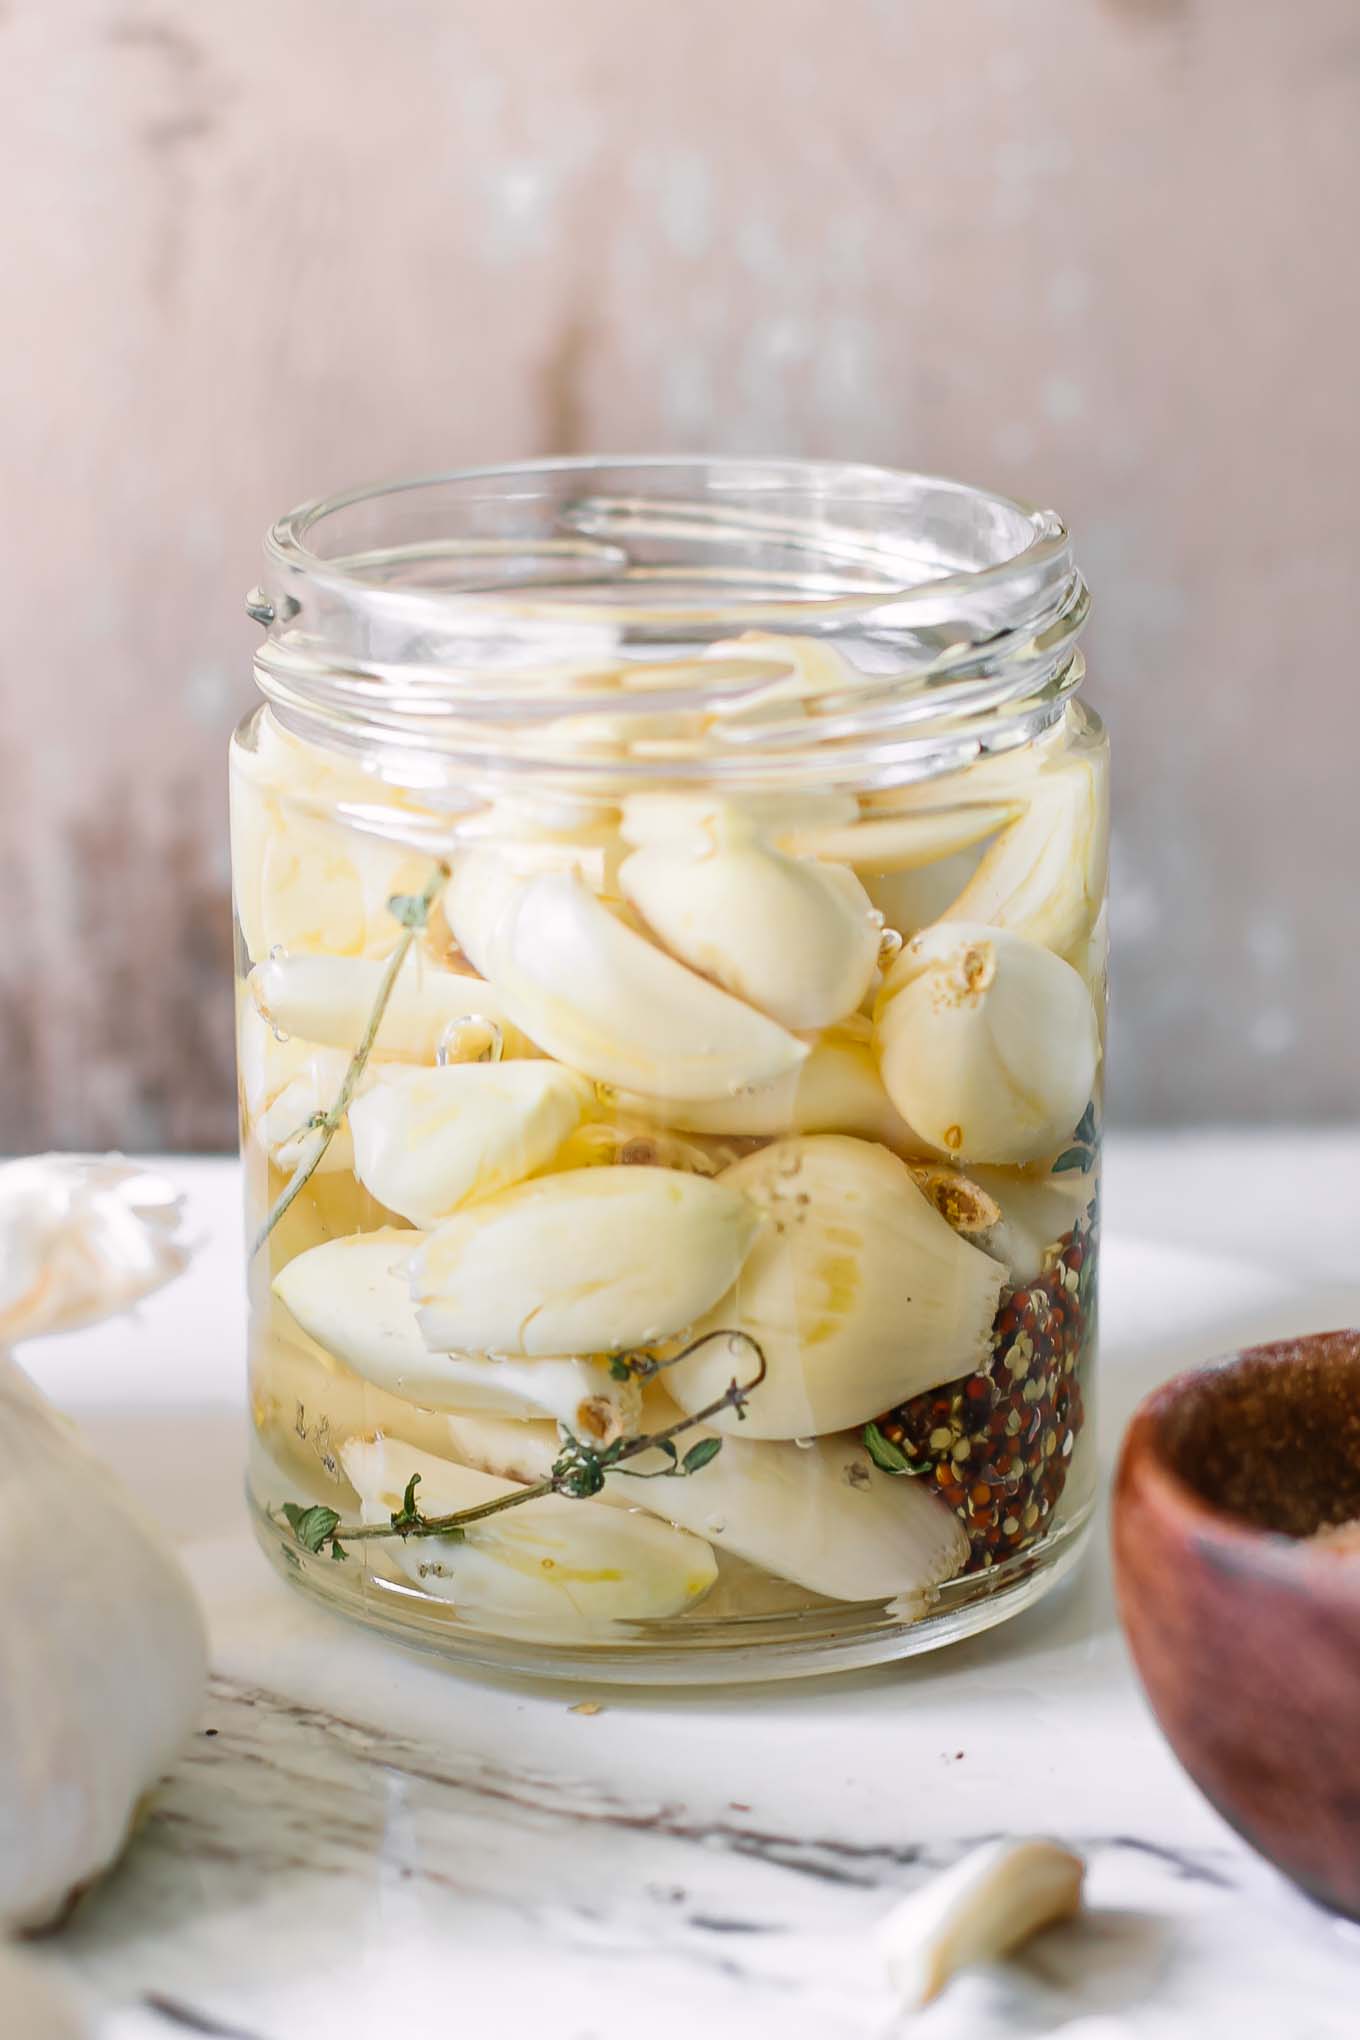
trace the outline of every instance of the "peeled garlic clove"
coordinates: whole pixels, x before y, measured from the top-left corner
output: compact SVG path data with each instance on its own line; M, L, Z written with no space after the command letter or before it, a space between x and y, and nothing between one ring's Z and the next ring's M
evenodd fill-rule
M1053 1152L1077 1124L1091 1093L1101 1047L1091 997L1076 970L1036 942L995 927L947 921L921 932L898 954L884 982L875 1010L875 1040L883 1082L897 1109L931 1150L946 1157L966 1162L1024 1163Z
M680 1614L707 1593L718 1573L711 1549L702 1540L643 1515L602 1508L591 1502L551 1494L467 1526L458 1538L395 1539L386 1554L425 1592L450 1601L470 1620L498 1629L531 1626L535 1633L597 1631L620 1621L654 1620ZM362 1499L364 1521L382 1523L401 1505L408 1481L419 1473L418 1504L424 1515L447 1515L515 1492L516 1484L429 1455L382 1436L346 1443L341 1454L346 1474Z
M723 1099L672 1102L623 1091L608 1093L610 1104L642 1119L709 1136L736 1138L839 1131L882 1143L902 1153L924 1153L922 1143L902 1119L884 1089L872 1048L872 1027L862 1015L848 1015L844 1021L820 1032L802 1066L770 1085L749 1089Z
M874 1467L857 1436L840 1436L795 1443L751 1443L725 1436L720 1453L691 1478L638 1480L618 1471L607 1475L604 1497L617 1507L649 1510L772 1574L820 1595L843 1601L892 1601L903 1616L923 1613L937 1584L957 1573L969 1555L966 1535L951 1509L921 1483L894 1479ZM561 1446L551 1426L457 1417L448 1420L459 1456L508 1478L529 1482L545 1477ZM663 1392L653 1387L646 1398L642 1428L651 1433L678 1419L681 1413ZM745 1352L728 1352L728 1372L748 1379L750 1356ZM681 1452L712 1432L698 1427L676 1442ZM663 1461L651 1452L633 1462L644 1470Z
M0 2007L6 2017L6 2030L17 2040L93 2040L94 2028L66 1992L58 1976L46 1965L10 1946L0 1945Z
M441 1054L448 1060L473 1060L497 1042L506 1056L533 1055L534 1047L510 1023L500 999L483 979L438 968L412 948L399 970L375 1039L379 1055L432 1064ZM267 959L251 971L247 987L262 1017L283 1035L352 1052L362 1040L378 998L386 964L362 958L288 956Z
M509 1187L545 1165L579 1122L591 1096L584 1080L546 1060L514 1062L453 1064L437 1069L405 1071L398 1078L374 1085L350 1109L354 1169L361 1182L387 1207L418 1226L429 1227L464 1203Z
M1096 1195L1097 1179L1094 1173L1068 1171L1036 1178L980 1165L969 1170L970 1179L998 1206L997 1222L976 1241L990 1254L1007 1265L1013 1286L1021 1286L1037 1281L1044 1271L1046 1252L1068 1237Z
M714 1429L754 1439L792 1439L848 1429L918 1392L977 1369L987 1359L1005 1269L958 1237L919 1190L902 1162L878 1145L838 1135L798 1137L763 1148L726 1171L719 1184L741 1193L767 1220L734 1286L694 1327L694 1336L721 1329L742 1330L759 1344L769 1371L740 1418L731 1409L712 1420ZM692 1413L722 1394L733 1374L726 1341L716 1339L666 1373L667 1388L679 1406Z
M759 1214L734 1186L678 1171L640 1166L576 1171L531 1180L468 1208L431 1232L414 1260L413 1285L423 1336L432 1347L523 1355L619 1352L673 1334L699 1316L734 1280L759 1230Z
M695 856L654 846L637 850L619 867L620 888L671 953L792 1030L818 1028L838 1020L858 1006L876 970L881 928L870 900L853 873L841 866L790 858L753 840L741 841L738 823L717 846Z
M292 1171L307 1152L317 1118L329 1111L343 1085L350 1058L341 1050L321 1049L311 1051L294 1077L260 1115L255 1128L275 1166L286 1173ZM352 1169L354 1157L348 1119L338 1126L317 1164L315 1174L333 1173Z
M1080 1908L1085 1866L1082 1857L1051 1841L1002 1839L971 1850L960 1862L934 1877L892 1910L879 1929L879 1943L884 1962L904 2009L919 2009L937 1997L954 1975L965 1968L1002 1959L1044 1929L1074 1916Z
M446 913L460 943L490 980L511 1019L549 1055L600 1081L671 1098L721 1097L744 1085L768 1083L807 1058L807 1046L776 1023L692 972L625 924L570 873L518 880L501 860L477 851L459 859L446 896Z
M987 851L970 881L942 917L952 921L988 924L1015 932L1064 956L1089 936L1103 896L1108 829L1103 758L1069 759L1036 777L1026 808Z
M933 863L912 869L879 873L862 872L863 885L876 910L881 914L886 927L907 938L944 916L971 878L980 860L980 851L975 847L953 853Z
M295 1257L275 1278L272 1289L304 1333L338 1361L378 1389L429 1410L478 1412L514 1418L552 1416L593 1441L607 1442L635 1428L641 1401L636 1384L615 1381L604 1366L580 1357L555 1355L527 1360L461 1352L432 1352L422 1338L410 1290L410 1262L426 1237L418 1232L384 1229L323 1243ZM399 1429L404 1417L400 1410L383 1418Z
M779 834L780 847L793 854L843 863L865 873L904 873L920 871L975 848L1016 818L1019 809L1016 803L964 803L958 807L866 816L850 823L796 827Z

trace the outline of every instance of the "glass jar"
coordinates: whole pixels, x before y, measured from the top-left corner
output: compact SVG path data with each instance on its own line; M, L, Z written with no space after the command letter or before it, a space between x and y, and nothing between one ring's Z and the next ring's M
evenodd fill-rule
M250 1246L251 1496L261 1541L290 1577L359 1617L454 1658L495 1667L639 1682L765 1677L897 1658L981 1630L1032 1602L1074 1563L1093 1498L1091 1403L1105 982L1106 740L1077 695L1087 597L1057 517L935 478L822 463L562 461L443 476L312 504L274 527L251 612L266 628L256 667L265 702L235 733L231 774L242 1125Z

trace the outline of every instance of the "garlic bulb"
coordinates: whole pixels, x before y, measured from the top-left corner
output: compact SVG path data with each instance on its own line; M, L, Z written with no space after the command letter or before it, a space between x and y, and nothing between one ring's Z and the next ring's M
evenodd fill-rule
M569 873L519 881L496 857L476 851L458 859L445 899L447 917L460 943L496 988L511 1019L547 1053L596 1080L670 1098L722 1097L745 1085L769 1082L806 1059L807 1046L770 1019L685 967L631 928Z
M550 1416L568 1424L579 1435L607 1441L635 1430L641 1395L635 1383L615 1381L606 1367L578 1357L551 1355L526 1359L486 1353L432 1352L423 1339L411 1294L410 1265L427 1236L418 1232L385 1229L326 1242L298 1255L274 1278L273 1291L306 1334L346 1367L384 1392L430 1410L479 1412L516 1418Z
M433 821L380 781L356 771L341 758L295 738L267 711L254 726L254 750L233 742L230 799L236 910L249 955L257 961L278 946L290 952L373 957L390 950L400 932L386 905L393 894L420 893L430 872L431 854L392 840L375 829L391 830L407 812L412 828Z
M725 1436L721 1452L690 1479L641 1481L618 1472L607 1475L603 1499L622 1509L643 1508L702 1536L715 1546L812 1592L840 1601L893 1601L903 1615L923 1612L936 1585L955 1574L967 1559L968 1545L962 1526L947 1505L921 1483L891 1478L874 1467L857 1436L817 1438L809 1443L751 1443ZM545 1477L559 1449L556 1432L545 1424L510 1424L482 1418L450 1418L454 1449L468 1462L524 1484ZM664 1393L654 1387L646 1397L643 1426L649 1433L676 1420L680 1413ZM633 1462L644 1471L663 1462L650 1452ZM713 1432L698 1428L685 1436L682 1449ZM727 1354L728 1376L750 1356Z
M969 1966L999 1961L1042 1930L1073 1916L1080 1907L1085 1868L1082 1857L1052 1841L1001 1839L978 1846L894 1907L879 1929L879 1945L890 1977L904 2010L918 2010L938 1996L954 1974Z
M923 1141L937 1154L965 1162L1024 1163L1051 1153L1073 1131L1090 1097L1100 1052L1096 1015L1086 986L1072 967L1032 940L999 928L947 921L921 932L899 953L885 979L875 1010L875 1039L883 1082L896 1107Z
M693 854L666 841L664 817L655 840L643 833L642 844L619 868L619 886L663 944L675 956L790 1029L814 1029L836 1021L857 1008L876 970L881 925L860 882L843 866L790 858L761 841L753 820L734 804L716 808L708 842ZM625 803L623 832L638 841L637 803Z
M1104 759L1077 756L1037 774L1024 813L1007 827L983 857L974 875L942 918L960 922L985 923L1012 931L1065 956L1089 935L1103 896L1108 833Z
M434 966L414 947L400 967L379 1027L375 1045L379 1055L432 1064L441 1056L446 1060L474 1060L497 1041L508 1056L534 1055L534 1046L512 1027L501 1002L485 980ZM253 968L247 983L260 1014L283 1035L353 1052L366 1032L386 966L382 961L361 958L292 956L270 958Z
M0 1598L0 1928L31 1930L50 1924L121 1852L142 1797L170 1763L198 1713L206 1671L206 1641L196 1602L178 1562L111 1473L94 1458L8 1355L0 1351L0 1541L5 1555ZM174 1238L178 1204L166 1180L111 1158L53 1156L0 1167L0 1341L71 1328L145 1297L184 1265L185 1251ZM53 1498L66 1509L76 1531L53 1535Z
M723 1411L712 1427L753 1439L793 1439L846 1429L935 1384L975 1371L986 1359L1005 1269L957 1236L916 1186L904 1164L880 1146L836 1134L793 1138L761 1149L727 1170L718 1185L738 1192L766 1218L736 1283L694 1327L695 1336L727 1327L754 1337L766 1357L768 1374L742 1413ZM691 1413L721 1395L733 1373L726 1342L716 1339L666 1372L668 1392Z
M736 1278L760 1227L759 1215L737 1187L679 1171L640 1166L572 1171L527 1182L469 1207L430 1232L413 1263L413 1288L425 1341L434 1347L526 1355L617 1352L673 1334L699 1316Z
M354 1169L360 1181L384 1206L418 1226L431 1226L464 1203L504 1189L544 1166L580 1121L592 1095L582 1079L546 1060L514 1062L453 1064L442 1068L406 1071L395 1080L375 1085L351 1107L348 1120L353 1142Z
M710 1547L699 1538L643 1515L602 1508L590 1501L551 1494L467 1526L457 1538L417 1538L384 1547L384 1554L426 1592L454 1603L463 1619L498 1630L530 1626L537 1633L569 1635L609 1629L614 1623L672 1617L698 1601L712 1585L718 1571ZM514 1492L517 1484L427 1455L397 1440L380 1437L351 1440L340 1453L347 1476L361 1497L363 1521L384 1523L400 1505L408 1480L419 1473L418 1504L425 1515L449 1514Z
M880 1142L902 1153L925 1153L921 1141L903 1121L884 1088L872 1050L872 1025L863 1015L851 1015L837 1025L821 1031L801 1066L769 1085L748 1089L726 1098L677 1102L647 1097L632 1091L608 1091L609 1104L641 1119L702 1135L733 1138L837 1131Z

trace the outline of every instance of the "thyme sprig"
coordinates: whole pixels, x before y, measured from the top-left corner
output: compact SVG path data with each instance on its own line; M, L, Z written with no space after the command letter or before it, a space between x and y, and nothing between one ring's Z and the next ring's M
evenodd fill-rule
M391 1512L387 1523L343 1524L338 1512L324 1504L283 1503L280 1513L294 1540L314 1556L328 1551L332 1559L344 1561L349 1544L371 1539L445 1537L460 1538L470 1524L555 1493L574 1499L591 1499L603 1490L608 1472L615 1471L637 1478L689 1477L711 1463L722 1448L722 1438L702 1438L681 1456L674 1440L729 1408L743 1421L748 1398L765 1379L769 1368L762 1348L750 1334L738 1329L722 1329L702 1335L669 1359L634 1355L634 1370L647 1376L682 1361L719 1337L748 1348L756 1357L756 1372L742 1383L734 1376L727 1389L702 1409L652 1433L597 1447L584 1442L562 1425L562 1447L546 1479L483 1503L444 1515L425 1516L416 1499L421 1476L417 1471L408 1481L400 1507ZM670 1463L650 1471L632 1467L627 1462L655 1449Z
M353 1054L336 1097L328 1110L315 1116L309 1126L311 1136L289 1180L265 1218L251 1247L251 1259L257 1254L321 1162L352 1101L354 1092L367 1064L400 971L418 933L427 926L429 914L451 873L448 864L438 861L421 894L393 894L386 904L404 931L388 959L364 1032Z

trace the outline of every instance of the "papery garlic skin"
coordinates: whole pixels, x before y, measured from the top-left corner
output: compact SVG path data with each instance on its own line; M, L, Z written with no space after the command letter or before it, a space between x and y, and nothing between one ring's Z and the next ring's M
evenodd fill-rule
M495 987L510 1018L548 1054L598 1081L674 1098L722 1097L743 1086L770 1082L805 1059L808 1047L780 1025L699 976L632 929L569 873L519 881L499 860L478 851L458 860L444 906L457 938Z
M28 1157L0 1165L0 1349L45 1332L67 1331L129 1307L184 1270L189 1253L177 1235L182 1215L179 1195L165 1176L114 1155L61 1154Z
M881 927L862 885L847 868L788 857L761 842L739 812L721 818L713 845L697 855L646 843L623 862L618 875L621 889L668 951L791 1030L819 1028L840 1019L859 1006L876 968Z
M573 1171L530 1181L472 1206L431 1231L414 1258L412 1280L423 1337L433 1346L524 1355L621 1352L676 1333L699 1316L734 1281L760 1229L760 1215L736 1187L679 1171L641 1166Z
M366 1381L390 1395L429 1410L481 1413L512 1418L553 1417L588 1439L606 1443L635 1430L642 1399L635 1382L615 1380L606 1366L573 1356L548 1355L527 1360L493 1353L433 1352L422 1337L411 1292L411 1263L427 1237L423 1233L385 1229L323 1243L292 1259L274 1280L275 1294L307 1336Z
M922 1485L894 1480L874 1467L857 1436L826 1437L806 1444L759 1444L725 1436L720 1454L691 1479L638 1480L618 1471L607 1476L604 1499L621 1508L648 1510L729 1552L821 1596L847 1602L898 1601L903 1611L917 1616L928 1608L934 1587L955 1573L968 1555L966 1537L952 1511ZM478 1417L453 1417L449 1427L459 1458L526 1484L545 1477L559 1448L555 1432L545 1424L511 1424ZM650 1433L678 1418L680 1411L659 1388L647 1395L643 1428ZM662 1467L661 1455L648 1452L634 1462L642 1472ZM718 1434L702 1426L686 1435L685 1445ZM728 1366L739 1371L749 1355L728 1353Z
M1099 1030L1090 994L1076 970L1033 940L993 927L945 920L924 931L901 950L886 977L875 1007L874 1038L883 1082L898 1111L932 1152L961 1162L1024 1163L1053 1154L1074 1129L1091 1095L1100 1055Z
M918 1391L974 1370L986 1359L1005 1270L957 1236L916 1186L904 1164L880 1146L838 1135L795 1138L761 1149L727 1171L720 1182L745 1197L766 1220L735 1284L693 1328L696 1336L722 1328L747 1333L765 1357L769 1373L740 1417L730 1409L712 1420L715 1430L752 1439L793 1439L849 1429ZM733 1373L726 1342L716 1339L666 1372L666 1387L680 1407L692 1413L722 1394Z
M397 1540L386 1553L402 1572L436 1598L452 1601L463 1615L480 1626L561 1635L607 1631L616 1624L675 1616L701 1599L715 1581L717 1568L710 1548L701 1539L647 1517L600 1507L591 1502L550 1494L467 1526L457 1541L435 1537ZM364 1522L383 1523L401 1504L408 1480L419 1474L418 1505L425 1516L449 1514L513 1493L517 1484L431 1457L394 1439L353 1440L341 1450L345 1472L362 1499Z
M417 1226L430 1227L465 1203L504 1190L545 1166L579 1123L593 1099L585 1081L547 1061L464 1064L404 1073L399 1078L374 1085L349 1110L355 1175L382 1204Z

